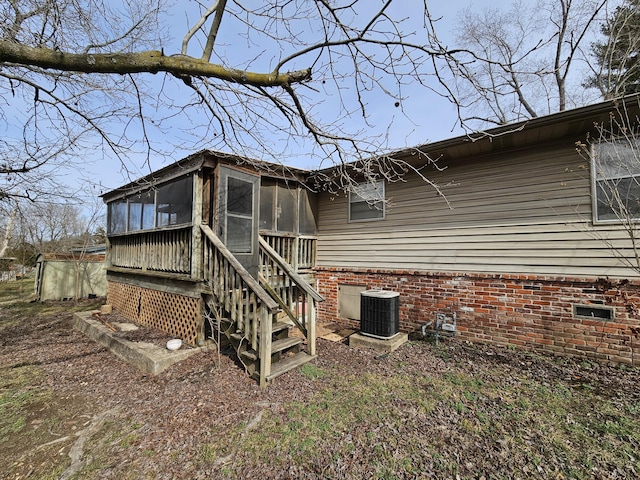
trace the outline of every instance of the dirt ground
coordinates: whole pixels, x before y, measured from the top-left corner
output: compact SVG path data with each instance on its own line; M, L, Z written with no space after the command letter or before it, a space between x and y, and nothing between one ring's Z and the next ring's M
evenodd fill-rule
M139 372L72 328L70 313L32 317L3 329L0 341L0 367L5 372L26 372L35 367L37 381L27 388L38 400L30 404L24 428L20 434L9 433L0 446L4 458L1 478L194 478L216 478L224 459L212 457L205 468L197 461L207 455L202 444L213 443L217 434L259 421L263 410L278 414L290 402L302 403L330 385L295 371L280 377L265 392L241 370L231 354L218 357L215 352L196 355L154 377ZM345 343L319 339L317 367L338 375L356 372L393 376L403 372L431 374L457 368L481 379L492 379L499 364L501 376L510 371L525 371L529 376L570 386L587 385L599 395L640 406L640 391L637 370L590 364L588 369L579 361L557 361L525 355L514 350L472 345L450 340L435 353L433 343L418 341L387 356L370 350L349 348ZM322 478L321 474L279 471L248 465L244 470L257 478ZM487 451L467 451L468 461L483 465ZM0 307L0 320L10 315ZM626 471L615 478L632 478ZM336 473L332 478L353 478ZM156 341L165 341L160 334Z

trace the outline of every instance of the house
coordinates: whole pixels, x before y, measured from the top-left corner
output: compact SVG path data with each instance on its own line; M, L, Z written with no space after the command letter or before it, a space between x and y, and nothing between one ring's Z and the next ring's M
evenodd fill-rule
M640 218L640 186L640 163L632 128L640 110L637 95L623 101L602 103L498 128L477 136L462 136L393 153L394 161L405 161L409 171L402 181L369 183L361 196L353 193L339 197L325 193L318 194L318 241L315 273L320 293L326 298L317 315L325 322L360 314L354 300L362 290L378 288L400 292L400 324L403 331L415 331L432 321L437 313L456 314L458 335L465 340L516 346L559 354L568 354L615 362L637 363L640 326L638 311L640 304L636 219ZM425 155L438 160L439 169L430 166ZM420 174L441 187L439 192L423 180Z
M79 299L93 297L106 297L106 281L105 258L104 253L100 254L73 253L63 254L49 253L45 254L41 253L36 258L36 275L34 287L37 301L52 300Z
M309 172L207 151L203 151L102 196L108 206L107 300L117 311L131 319L159 328L196 345L220 332L235 347L247 370L264 385L281 373L315 357L315 321L359 323L359 295L364 290L379 288L400 293L399 320L403 331L418 331L439 313L457 314L457 333L464 339L618 362L637 363L635 352L640 326L635 310L640 301L638 269L630 268L635 260L633 238L621 212L640 217L634 180L640 171L631 161L635 142L625 144L620 136L630 131L620 128L612 139L597 127L637 116L638 97L603 103L490 130L476 137L462 136L380 156L377 180L358 178L358 164L351 165L355 182L346 193L310 192L320 179L333 177L334 169ZM401 179L385 178L388 165L407 171ZM611 204L611 199L622 199L622 209ZM615 151L620 164L607 163Z

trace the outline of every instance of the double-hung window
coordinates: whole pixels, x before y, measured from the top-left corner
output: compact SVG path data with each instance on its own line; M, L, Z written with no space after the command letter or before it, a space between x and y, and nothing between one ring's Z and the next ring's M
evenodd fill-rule
M385 214L385 185L382 179L377 181L367 182L358 184L353 187L349 194L349 221L361 221L383 219Z
M592 168L594 183L594 213L596 221L623 221L640 220L640 140L636 138L622 138L600 143L593 145Z

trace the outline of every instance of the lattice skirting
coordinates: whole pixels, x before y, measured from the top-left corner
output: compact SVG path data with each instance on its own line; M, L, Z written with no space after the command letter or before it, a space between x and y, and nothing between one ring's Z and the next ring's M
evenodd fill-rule
M200 299L140 287L122 283L108 281L107 301L121 315L137 323L158 329L183 340L187 344L196 345L202 334L203 315Z

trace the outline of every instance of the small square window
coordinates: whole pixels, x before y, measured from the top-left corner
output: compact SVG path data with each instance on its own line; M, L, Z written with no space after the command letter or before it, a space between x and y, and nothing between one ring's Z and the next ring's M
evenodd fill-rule
M637 138L623 138L604 141L593 146L592 167L594 182L594 216L596 221L627 221L640 219L640 145Z
M385 214L385 185L383 180L377 180L379 181L362 183L355 185L349 193L349 221L361 221L383 219Z

